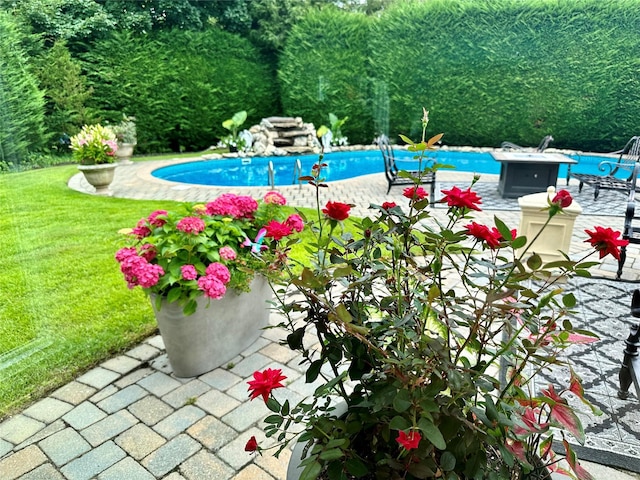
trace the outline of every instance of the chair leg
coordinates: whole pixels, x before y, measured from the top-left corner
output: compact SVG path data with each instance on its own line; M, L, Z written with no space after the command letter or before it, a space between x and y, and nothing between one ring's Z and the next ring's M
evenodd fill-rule
M435 204L436 200L435 195L435 189L436 185L435 178L434 179L431 183L430 190L430 195L431 197L430 204Z
M618 281L621 277L622 273L624 264L626 260L626 246L622 246L620 252L620 254L618 262L618 268L616 278Z
M594 188L594 201L597 200L598 197L600 192L600 188L598 184L596 184Z

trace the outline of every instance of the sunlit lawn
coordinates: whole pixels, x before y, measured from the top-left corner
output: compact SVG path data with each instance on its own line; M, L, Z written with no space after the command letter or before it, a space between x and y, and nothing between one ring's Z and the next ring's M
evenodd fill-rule
M146 201L96 197L70 190L65 183L78 171L75 164L38 170L0 175L0 417L6 415L65 383L99 362L129 347L152 333L157 326L149 303L142 290L128 290L114 259L114 252L122 246L118 229L133 226L142 217L159 208L170 209L172 201ZM299 259L307 254L300 244L295 255ZM314 211L306 210L308 217L313 218Z

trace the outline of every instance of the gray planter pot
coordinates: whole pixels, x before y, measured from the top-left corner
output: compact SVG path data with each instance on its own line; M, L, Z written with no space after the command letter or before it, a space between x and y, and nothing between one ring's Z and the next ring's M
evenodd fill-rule
M83 173L87 182L94 187L96 191L96 195L111 195L109 187L113 180L115 171L117 164L113 163L108 164L86 165L78 165L78 169Z
M118 163L123 165L134 163L130 160L133 154L134 148L136 144L134 143L118 143L118 148L115 153L115 155L118 159Z
M210 300L204 297L199 297L197 311L191 316L184 316L181 306L175 303L168 303L163 298L160 309L156 308L156 295L151 295L151 302L170 363L176 377L194 377L224 365L252 345L261 336L261 331L268 323L270 306L267 302L272 298L272 292L266 278L257 275L248 293L238 293L229 289L223 298L218 300Z

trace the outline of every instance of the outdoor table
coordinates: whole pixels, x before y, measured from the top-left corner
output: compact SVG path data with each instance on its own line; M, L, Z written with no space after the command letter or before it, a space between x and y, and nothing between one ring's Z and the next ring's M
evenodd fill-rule
M549 186L556 186L560 164L574 164L578 162L563 154L553 153L521 152L502 151L491 153L492 157L501 164L501 168L498 187L499 192L503 198L517 198L524 195L546 191Z

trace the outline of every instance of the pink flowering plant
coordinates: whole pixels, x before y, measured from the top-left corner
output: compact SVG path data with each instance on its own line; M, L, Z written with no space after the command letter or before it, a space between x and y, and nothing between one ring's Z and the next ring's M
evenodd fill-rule
M70 146L74 160L83 165L106 164L115 162L115 153L117 150L117 139L115 134L111 128L98 124L94 125L84 125L81 131L70 139Z
M619 233L597 227L588 233L592 248L581 258L544 263L529 240L495 216L490 225L474 218L482 212L482 200L473 190L474 184L442 190L442 200L429 199L417 176L414 185L404 190L405 204L370 205L371 215L361 219L350 218L350 205L335 200L317 208L317 218L309 224L315 236L309 261L274 281L284 334L282 343L299 353L300 365L306 369L306 382L314 385L314 394L295 404L284 393L288 379L276 365L255 373L248 386L250 401L265 401L271 413L265 420L265 434L273 440L262 444L253 437L247 440L246 451L261 453L272 448L276 456L295 438L304 453L298 472L302 480L325 479L549 479L553 470L581 480L593 478L578 462L570 441L584 442L584 431L575 409L579 405L598 414L585 397L580 381L563 352L575 344L597 341L595 336L574 326L576 299L560 280L589 275L589 269L596 263L585 258L593 253L619 255ZM548 223L572 203L568 192L562 191L548 200ZM568 372L557 376L557 384L535 384L536 373L553 367ZM416 143L404 137L418 157L424 155L437 139L424 140ZM317 191L323 186L321 160L307 180ZM342 228L347 217L356 227Z
M287 201L279 192L269 192L259 201L249 196L225 194L208 203L195 205L185 204L179 212L158 210L141 219L134 228L121 230L129 244L118 250L115 256L129 288L141 287L148 293L157 294L158 306L164 297L169 303L178 302L183 308L185 314L192 314L197 308L196 298L203 296L213 300L222 298L229 288L247 292L255 273L266 273L265 259L272 258L273 246L279 241L295 232L302 232L304 225L302 218L285 207Z

